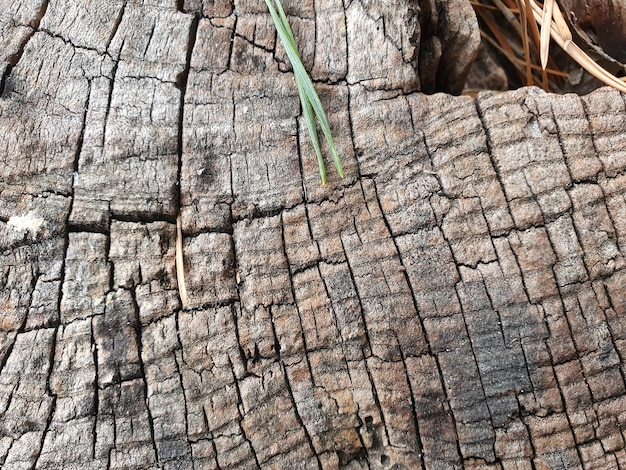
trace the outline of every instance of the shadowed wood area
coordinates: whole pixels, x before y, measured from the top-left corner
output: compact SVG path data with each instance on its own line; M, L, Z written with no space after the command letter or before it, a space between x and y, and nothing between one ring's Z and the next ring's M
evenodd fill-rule
M85 0L0 0L0 465L4 469L233 469L237 468L520 469L626 468L626 262L626 100L607 87L583 97L549 95L533 88L463 97L421 91L459 92L479 43L476 19L466 0L314 0L284 2L305 63L324 102L347 176L340 180L329 165L329 184L320 186L317 164L300 111L296 85L263 0ZM181 215L188 308L182 308L176 276L176 218Z

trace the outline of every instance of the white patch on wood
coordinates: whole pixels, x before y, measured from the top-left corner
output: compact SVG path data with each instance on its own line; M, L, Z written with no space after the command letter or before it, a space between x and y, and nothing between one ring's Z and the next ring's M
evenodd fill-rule
M22 233L28 231L34 240L39 232L45 224L45 220L37 215L35 212L31 211L29 213L23 216L12 216L8 221L7 225L14 230Z

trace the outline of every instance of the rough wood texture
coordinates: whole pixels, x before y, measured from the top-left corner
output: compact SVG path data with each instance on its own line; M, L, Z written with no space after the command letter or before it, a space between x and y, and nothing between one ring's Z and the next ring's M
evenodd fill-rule
M437 45L458 44L433 25L461 24L462 15L444 21L450 11L465 12L468 4L447 2L285 1L305 57L327 107L348 176L320 187L316 163L299 116L297 93L262 1L14 1L0 1L3 86L0 108L0 461L3 469L424 468L529 469L626 468L626 370L626 104L623 96L605 88L585 97L547 95L533 88L472 98L420 94L422 57L432 58L431 78L438 76ZM189 309L181 310L174 268L177 213L183 220ZM476 32L471 22L453 29L469 42Z

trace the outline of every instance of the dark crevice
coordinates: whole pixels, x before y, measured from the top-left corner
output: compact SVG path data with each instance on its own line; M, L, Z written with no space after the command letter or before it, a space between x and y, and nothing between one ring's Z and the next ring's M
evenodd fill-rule
M488 397L485 389L483 373L480 368L480 362L476 353L475 345L467 322L466 313L461 307L461 317L463 321L463 332L468 341L469 348L473 362L477 375L477 380L480 385L480 389L482 401L487 409L490 417L488 419L491 432L492 446L495 445L495 431L496 427L493 421L494 412L492 411L493 403L490 407L490 402L492 397ZM462 306L463 304L459 296L458 285L463 281L459 281L455 287L456 298L459 305ZM457 272L460 280L461 277L457 266ZM498 454L493 450L494 456ZM458 265L455 260L455 265L458 266Z
M5 98L5 91L10 92L12 88L10 84L10 75L13 69L21 59L28 44L32 38L39 29L41 22L47 11L48 5L48 1L43 1L35 17L28 26L33 29L30 32L19 46L17 51L12 55L7 58L7 65L0 79L0 98Z
M370 101L369 104L377 104L382 103L393 102L399 98L403 98L406 102L407 97L407 93L403 91L405 90L395 88L397 89L391 89L383 90L387 93L384 97L379 97ZM412 121L412 115L411 117L411 128L415 129L415 127ZM367 90L370 91L382 91L378 88L375 90ZM364 86L366 89L368 87Z
M316 260L308 262L299 266L295 267L291 265L289 266L290 270L290 273L291 277L305 272L311 269L313 269L319 266L319 263L324 260L320 260L316 259Z
M106 42L106 50L108 51L111 44L118 31L124 15L127 3L126 4L126 0L122 5L120 9L114 25L110 35ZM123 48L123 42L120 48L120 53Z
M337 451L337 455L339 462L339 468L350 468L352 462L357 462L358 467L354 465L354 468L363 468L363 465L367 465L367 467L372 468L369 464L367 450L363 445L357 451L353 453L342 450Z
M531 300L531 295L529 291L527 286L528 280L525 278L524 273L525 272L520 261L519 251L512 246L511 242L507 237L506 242L515 261L516 268L519 272L519 279L527 301L529 305L533 305L537 303ZM524 231L529 230L527 227Z
M228 227L214 227L206 228L206 227L195 230L190 233L182 231L185 237L191 238L195 238L203 234L224 234L232 236L234 233L232 226Z
M139 81L148 79L149 80L153 80L163 84L173 84L174 86L178 86L177 77L174 78L174 80L169 80L165 78L147 74L132 74L128 73L123 76L122 80L135 80ZM150 105L154 107L154 101L151 101Z
M142 224L148 224L160 222L176 225L176 217L172 215L163 213L133 212L135 213L118 213L112 210L111 215L111 222L124 222Z
M551 112L556 131L556 135L561 153L561 155L564 165L567 170L570 182L570 186L574 183L575 179L573 176L568 160L568 156L566 155L565 144L563 140L563 136L561 126L556 116L552 103L550 103L550 112Z
M114 263L110 260L111 238L109 234L104 241L104 259L106 267L109 271L108 280L108 285L107 292L103 294L104 299L111 292L118 290L114 288ZM131 294L134 304L134 306L138 308L136 302L134 289L133 291L132 289ZM111 231L111 224L109 223L108 229L110 235ZM138 314L138 310L136 313Z
M231 67L233 55L235 39L236 30L237 28L238 17L236 14L234 17L234 22L229 43L229 50L227 62L226 66L226 70L229 71L231 70Z
M10 91L11 86L7 87L8 80L13 68L14 67L10 65L6 65L4 72L0 78L0 98L5 98L5 90Z
M232 114L231 119L231 124L233 135L233 141L236 142L238 141L237 129L236 114L237 104L235 98L234 92L232 92L231 95ZM267 170L267 164L266 166L266 172ZM268 183L269 181L269 176L268 178ZM247 165L247 161L246 159L246 163Z
M574 427L567 409L567 403L565 397L564 390L560 383L554 367L554 359L550 354L551 370L561 402L562 411L558 410L548 410L556 413L561 411L567 421L569 430L573 439L576 440L575 435ZM584 372L583 366L579 358L578 360L584 382L587 386L588 391L594 403L598 403L593 397L588 385L587 379ZM579 445L573 445L580 463L582 463L586 461L583 456ZM524 358L526 362L526 357L524 357Z
M297 422L300 427L303 431L309 447L317 462L317 466L319 470L323 468L320 458L315 449L311 435L309 431L305 425L299 412L291 384L283 361L280 362L283 375L285 379L286 388L289 395L290 400L294 413Z
M306 361L309 373L314 386L315 386L313 374L308 352L307 341L304 332L304 325L302 321L302 314L299 306L297 302L296 289L295 290L294 279L295 272L292 268L292 265L289 260L286 249L285 233L284 228L284 220L281 214L281 233L282 241L281 245L283 250L283 254L287 263L290 275L289 274L290 288L295 310L297 312L300 329L302 333L302 338L304 354L304 358ZM277 350L279 358L281 353Z
M358 161L357 164L357 171L358 177L353 178L347 177L337 182L337 187L332 192L328 192L318 199L312 199L307 202L307 204L320 206L326 203L331 203L337 205L343 200L347 191L360 184L359 177L361 177L358 167ZM284 209L290 209L302 203L298 203L291 207L287 207Z
M211 433L211 440L210 438L211 447L215 456L215 460L216 470L222 470L222 468L219 462L219 454L216 443L215 444L215 439L212 432ZM203 407L203 413L206 419L206 413ZM195 467L195 463L194 461L194 465ZM209 429L208 426L207 429Z
M239 319L235 302L229 306L231 312L234 328L234 332L237 343L237 347L240 359L245 370L247 374L248 368L248 358L246 353L242 345L240 332L239 329ZM239 285L237 285L238 294L239 292Z
M313 42L312 40L313 48L313 53L311 59L311 69L313 69L315 65L317 54L318 35L317 20L317 14L315 0L311 0L312 5L313 15L315 26L313 29ZM345 12L344 14L343 16L345 16Z
M395 337L401 355L404 372L410 396L411 409L411 413L416 436L416 447L415 451L419 456L422 468L426 468L424 456L424 447L420 431L419 422L417 415L417 407L415 401L415 392L414 392L406 362L406 358L403 352L396 332Z
M452 401L447 388L445 384L444 377L446 377L443 370L438 355L433 355L434 360L437 370L439 382L439 385L443 393L445 399L444 403L450 406L450 411L447 413L450 418L452 422L452 428L454 432L455 438L455 444L457 452L457 456L460 460L464 454L461 448L460 439L458 433L459 426L457 423L457 419L454 414L454 411L451 406ZM442 407L445 412L445 409L442 402Z
M418 93L411 84L407 85L408 88L399 87L388 83L380 83L380 80L385 80L389 77L385 76L378 76L352 81L345 80L345 84L349 87L359 86L368 92L383 92L387 93L392 92L397 94L389 99L397 98L401 96L409 96ZM327 83L323 80L316 80L316 83ZM388 101L383 98L378 101ZM339 83L344 83L344 81L340 79Z
M142 381L143 387L143 395L145 402L145 407L153 451L157 462L160 461L155 432L154 421L149 404L148 384L145 366L143 358L143 351L142 328L139 312L139 306L137 302L135 290L130 288L129 292L132 300L132 306L134 315L133 324L137 344L139 372L139 376L126 378L126 380L138 379ZM106 258L109 259L108 252Z
M147 53L151 43L155 31L156 25L154 22L151 26L150 32L147 39L145 47L143 53L143 57L145 57Z
M300 128L299 122L299 118L297 116L295 119L295 124L296 128L295 137L296 142L295 143L296 148L298 165L299 175L301 182L302 192L304 201L307 202L307 196L303 158L301 147Z
M273 305L270 305L267 309L270 320L270 324L273 338L274 342L274 351L276 355L276 358L280 360L281 354L281 348L280 341L276 333L275 321L274 316L272 310ZM255 348L259 347L255 343ZM259 354L255 354L255 356Z
M14 333L14 336L4 353L0 358L0 376L2 376L2 373L7 362L12 353L17 339L18 331L14 330L13 332L3 332L5 339ZM6 404L6 409L8 409L9 404L10 400Z
M99 376L99 369L98 348L95 333L94 320L98 317L92 316L90 323L92 360L94 365L94 396L93 403L94 417L92 429L92 458L95 459L97 454L98 430L98 423L100 414L99 403L100 398L99 395L100 387L98 386Z
M31 266L31 271L32 275L30 279L30 284L28 288L28 300L27 305L30 307L32 303L33 294L35 290L37 281L40 275L36 273L34 268ZM24 316L21 323L17 329L17 333L26 333L26 327L28 320L28 312L29 308L27 308ZM42 329L47 329L46 327Z
M586 259L586 253L582 242L582 238L579 227L575 222L573 214L574 210L574 206L572 201L570 213L571 223L573 230L576 237L576 241L578 245L583 251L581 256L583 266L588 280L593 281L609 277L613 275L613 273L593 276L592 275ZM570 193L568 190L567 194L571 201ZM571 189L572 189L578 185L574 185ZM566 310L563 303L564 312Z
M339 335L340 339L341 340L339 344L341 348L342 357L345 369L352 382L352 376L350 372L349 364L347 358L348 356L345 351L344 346L346 343L344 336L339 324L339 320L337 314L337 310L333 303L331 294L328 285L321 272L319 268L319 262L316 266L318 275L322 281L323 286L325 290L326 297L330 300L331 304L331 310L334 322L334 326ZM311 368L309 364L311 377L314 378L313 373ZM359 435L359 438L362 439L362 436ZM316 381L312 380L313 384ZM308 361L308 354L307 359Z
M10 443L9 444L4 451L4 455L0 455L0 466L4 465L6 460L4 459L10 455L14 445L19 442L18 439L11 439Z
M491 139L491 133L485 119L484 113L478 98L473 100L475 108L481 127L484 136L487 153L498 182L498 186L505 199L507 202L507 213L511 220L515 220L509 206L510 201L507 195L502 182L504 181L503 177L493 155L494 155ZM491 234L493 228L489 227L490 232ZM487 225L489 226L489 222L487 220Z
M364 353L362 357L363 362L371 387L372 395L376 408L379 412L381 421L387 442L390 443L389 432L385 419L383 407L379 397L373 376L368 363L367 357ZM366 418L366 424L367 422L367 416ZM373 422L369 424L373 424Z
M394 47L399 53L402 58L402 63L409 65L417 71L417 65L416 63L419 47L415 47L415 51L413 57L405 58L405 52L401 44L397 44L395 39L388 35L384 12L379 14L377 18L373 17L363 2L359 2L361 5L365 16L372 22L377 25L377 31L382 28L382 35L386 41ZM419 41L415 35L415 33L411 39L413 40L412 45L417 46L419 45ZM378 2L367 2L371 5L378 5ZM419 31L421 26L417 25L414 28ZM409 86L414 88L416 84L407 84ZM344 6L344 11L348 8ZM419 82L419 78L417 78L418 84ZM394 28L389 28L393 30Z
M484 219L487 227L489 238L489 244L491 248L493 254L493 258L489 257L486 261L480 260L478 261L477 266L482 265L488 265L494 262L498 262L498 251L495 245L494 240L494 236L491 235L491 228L490 230L487 214L486 216L487 211L484 206L484 201L478 196L477 201L480 208L480 212Z
M528 459L530 462L531 470L537 470L535 465L534 458L540 455L537 451L536 445L533 439L530 438L526 440L531 450L531 454ZM522 418L520 418L520 421L523 425L527 435L532 436L528 423ZM521 410L523 407L519 401L519 397L515 397L517 398L518 406ZM542 470L546 467L542 466Z
M254 48L258 49L266 53L271 55L274 54L274 50L263 46L254 42L254 38L250 39L243 35L235 32L237 28L233 28L233 38L238 38L242 40L250 45ZM279 60L279 64L282 63ZM230 66L230 62L228 65ZM288 71L284 71L282 72L286 72Z
M537 397L535 385L532 379L532 374L530 368L532 363L528 359L523 343L522 343L520 348L524 361L527 376L529 377L529 384L530 390L520 390L520 394L523 393L531 393L535 401L537 401ZM519 400L519 394L517 394L516 395L518 403L519 415L521 419L528 415L525 408ZM549 356L551 361L552 367L556 365L554 358L547 343L544 343ZM555 373L555 375L555 381L557 378Z
M230 357L228 357L229 368L232 373L232 377L234 386L236 391L238 407L239 421L239 429L245 441L248 445L250 452L254 459L257 468L262 468L255 449L250 439L247 435L241 424L244 418L242 414L243 402L240 387L239 381L235 375L235 367Z
M373 353L372 343L363 307L363 303L361 295L359 293L359 289L354 272L350 264L345 245L342 238L340 236L340 241L342 248L342 250L346 258L345 265L347 266L350 277L351 282L359 305L359 315L362 322L366 340L368 350L363 352L366 357L370 357Z
M482 272L476 267L480 274L482 284L483 284L485 295L488 299L490 308L495 314L498 320L498 330L501 336L502 344L506 349L510 349L512 346L512 344L507 344L507 338L503 320L501 314L500 310L495 306L493 297L490 291L487 286ZM530 381L530 376L527 376L529 383ZM479 264L485 265L488 263L480 263ZM492 261L492 263L497 263L497 261ZM495 253L495 246L494 251ZM520 347L521 350L521 344Z
M87 116L92 90L92 83L89 79L87 82L88 88L85 101L83 107L83 113L80 132L78 137L74 154L73 165L73 171L70 201L65 221L66 233L64 239L63 256L61 270L61 289L58 297L57 310L60 315L63 298L63 291L62 287L65 280L65 271L68 248L69 248L69 238L72 231L71 217L73 210L75 200L74 193L76 178L78 174L80 161L84 140L85 131L87 123Z
M114 61L112 68L108 94L106 107L104 119L104 125L102 131L102 139L101 146L105 149L106 130L108 123L110 115L111 108L114 89L115 84L116 80L117 72L120 60L118 59ZM124 41L122 41L121 49L124 45Z
M45 441L56 411L57 397L52 388L51 383L52 374L54 369L54 361L57 343L58 327L56 327L52 335L49 351L49 366L46 375L46 394L52 398L52 402L49 414L48 413L46 424L41 436L40 444L36 451L36 455L34 461L33 469L38 467L37 463L41 457L41 453L43 449Z
M359 162L356 143L355 138L356 133L354 127L352 115L352 90L349 86L347 89L347 104L348 124L350 141L355 152L354 158L358 179L359 179L363 176L362 173Z
M61 41L66 45L71 46L73 49L97 53L99 55L103 55L112 58L107 51L90 47L83 45L79 45L73 42L72 40L50 30L42 27L39 31L53 38L57 39Z
M68 222L67 228L68 234L73 233L87 233L100 234L110 236L110 226L105 227L98 224L91 224L75 222Z
M187 310L201 310L216 309L226 307L232 307L238 303L239 303L239 299L235 299L233 300L222 300L202 303L201 305L195 306L192 308L187 308Z
M262 209L255 205L248 213L241 216L233 219L233 224L244 221L251 221L259 219L270 218L274 217L279 216L285 211L293 208L303 203L299 202L291 206L283 207L272 209Z
M407 267L403 259L402 253L397 241L398 236L394 236L390 224L382 207L378 195L378 189L375 181L371 181L376 195L376 200L384 223L390 238L394 245L397 257L403 277L411 295L411 298L415 313L419 321L420 326L426 342L426 352L432 354L429 337L417 304L417 293L415 292L409 276Z
M174 321L177 347L172 353L175 365L176 373L178 377L178 381L183 399L184 415L185 438L187 442L187 448L188 454L191 454L191 449L189 437L190 434L189 429L189 413L187 391L185 387L183 375L183 370L181 366L182 355L184 350L180 334L180 322L179 324L180 311L176 311L174 314Z
M191 61L197 37L197 33L199 24L199 19L196 15L192 21L189 30L189 34L187 42L187 53L185 63L185 68L176 78L176 86L180 91L180 96L178 120L177 147L178 160L177 177L177 186L178 190L176 196L177 197L176 206L179 213L181 205L181 179L183 162L185 103L187 91L187 87L191 66Z

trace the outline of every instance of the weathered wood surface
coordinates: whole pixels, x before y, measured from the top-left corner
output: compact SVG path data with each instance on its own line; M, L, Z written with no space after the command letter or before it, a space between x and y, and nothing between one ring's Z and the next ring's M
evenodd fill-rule
M286 1L303 54L327 106L348 176L320 187L316 164L299 115L297 93L262 0L168 2L1 0L0 7L2 94L0 105L0 461L2 469L289 468L626 468L626 398L624 358L626 354L626 104L622 95L605 88L585 97L547 95L534 89L469 98L415 93L419 89L438 89L436 76L451 73L436 59L476 40L467 3L422 2L419 22L415 1ZM182 215L190 309L181 309L175 272L175 218ZM456 45L436 38L438 23L456 32ZM465 72L459 58L447 89Z

